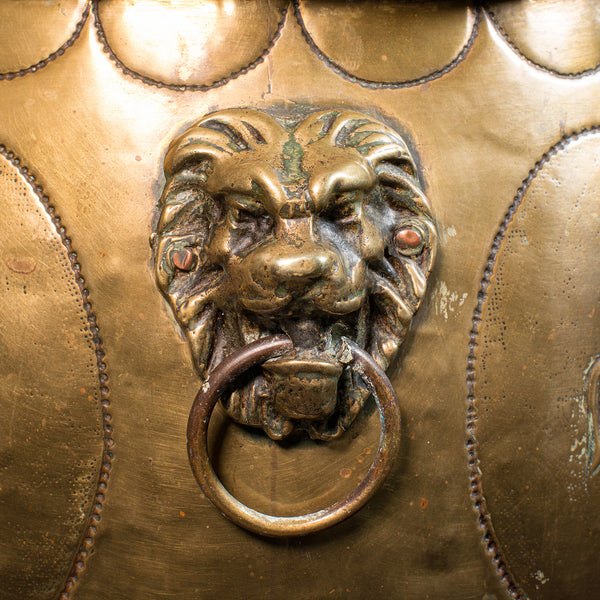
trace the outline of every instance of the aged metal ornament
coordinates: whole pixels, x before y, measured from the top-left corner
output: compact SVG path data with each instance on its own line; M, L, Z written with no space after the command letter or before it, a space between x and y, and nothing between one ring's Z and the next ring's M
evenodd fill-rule
M349 517L366 503L378 489L389 472L393 460L398 450L400 438L400 411L393 388L385 374L367 353L350 340L345 339L340 359L363 375L372 387L381 416L381 433L378 451L374 461L363 479L349 495L328 507L312 513L290 517L267 515L246 506L229 493L220 481L211 465L207 450L208 425L212 411L222 392L230 385L231 381L248 369L293 348L292 341L284 336L272 336L251 343L229 356L215 368L199 392L191 409L187 432L189 458L195 476L206 496L226 515L237 524L256 533L272 536L304 535L333 525Z
M272 336L288 336L287 349L246 374L235 390L219 389L226 412L239 423L262 428L275 440L305 431L312 439L334 440L350 427L375 385L358 370L351 369L341 355L350 348L365 348L379 371L389 367L425 291L435 252L437 234L429 203L422 190L416 163L404 139L391 127L367 115L347 110L304 111L292 114L232 108L205 116L172 142L165 158L166 183L160 202L160 218L153 238L156 280L188 338L197 372L205 379L227 358L254 342ZM207 420L218 397L211 397ZM381 408L384 399L376 393ZM210 378L203 391L210 390Z
M599 400L600 394L600 355L597 355L587 370L585 380L585 392L587 400L587 408L589 425L589 429L587 455L587 461L588 473L593 476L598 474L600 465L600 404Z
M220 598L324 600L556 600L600 598L600 214L600 23L597 0L501 0L484 3L440 0L162 0L88 0L0 2L0 598L24 600L189 600ZM188 339L155 281L156 255L147 242L153 231L159 245L160 200L166 179L162 172L169 143L202 117L242 106L266 127L243 117L266 141L261 145L238 120L239 136L255 150L234 151L226 135L196 126L222 149L222 172L233 176L252 155L278 175L285 172L275 138L291 134L304 151L300 171L337 170L334 160L310 166L309 156L326 143L299 140L302 121L325 109L382 122L406 142L434 212L438 249L428 288L395 357L384 371L393 385L397 403L368 361L379 361L373 340L401 340L381 324L397 309L383 310L378 262L368 261L363 338L351 330L359 315L312 311L316 331L337 319L351 331L337 331L320 359L342 369L330 417L289 416L301 403L271 387L277 375L291 388L292 377L265 368L307 349L292 341L286 320L247 309L237 297L248 293L233 277L246 252L277 235L275 229L218 260L205 252L217 246L216 232L252 238L240 225L229 233L223 219L210 223L210 236L172 252L173 278L166 288L202 280L199 269L209 261L224 284L205 302L188 285L175 312L190 308L189 330L208 342L202 361L192 360ZM322 212L313 217L315 241L340 254L349 273L359 235L330 244L326 237L341 225ZM260 534L331 524L368 498L392 463L384 484L353 517L307 537L273 539ZM374 389L345 432L329 441L310 437L334 433L354 395L361 399L370 384ZM390 254L419 240L410 227L392 235L384 218L378 218ZM217 160L188 193L215 196ZM304 395L314 414L328 412L324 391ZM278 426L274 413L293 430L281 441L268 436ZM330 145L336 153L361 154L343 139ZM221 401L248 424L240 425L226 413ZM401 405L401 437L393 415ZM379 181L390 201L393 185Z

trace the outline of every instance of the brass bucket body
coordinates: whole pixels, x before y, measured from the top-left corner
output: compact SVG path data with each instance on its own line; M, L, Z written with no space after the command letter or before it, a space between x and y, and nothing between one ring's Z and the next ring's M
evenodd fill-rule
M600 376L599 238L600 74L599 30L593 1L501 2L484 8L461 2L184 2L72 2L0 4L0 185L3 222L0 231L0 380L0 587L7 598L55 599L256 598L540 599L593 598L600 595L596 566L600 548L600 451L598 395ZM402 411L398 455L383 486L359 512L324 532L275 540L251 534L224 518L200 491L187 460L186 429L191 403L203 383L178 320L156 287L154 250L147 244L159 221L165 159L170 143L206 114L233 109L264 111L274 108L282 115L331 109L355 111L392 126L407 143L431 206L440 243L426 293L387 371ZM210 460L223 485L247 506L283 518L318 511L349 495L368 473L381 440L377 403L367 399L348 430L332 441L313 441L309 436L275 441L259 429L233 423L222 408L215 409L207 435ZM276 402L290 418L323 417L322 403L286 404L286 393ZM173 259L187 269L188 254Z

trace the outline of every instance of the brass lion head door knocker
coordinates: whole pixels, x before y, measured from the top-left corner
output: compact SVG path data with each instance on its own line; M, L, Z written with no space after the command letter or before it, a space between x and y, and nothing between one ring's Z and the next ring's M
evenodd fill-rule
M393 360L424 293L434 257L437 234L431 209L422 189L416 164L402 136L388 125L365 114L343 109L283 115L248 109L230 109L206 115L171 143L164 162L166 183L159 205L161 213L154 237L156 281L188 339L198 374L206 379L192 407L188 427L188 451L194 474L208 498L237 524L266 535L296 535L318 530L344 519L364 505L383 481L399 444L400 416L395 394L384 372ZM295 517L277 517L256 512L231 496L214 473L206 451L206 434L211 413L219 397L227 413L238 423L262 428L272 439L281 440L295 431L304 431L313 439L332 440L347 431L371 393L375 396L382 417L381 446L365 479L347 498L319 512ZM235 378L257 364L256 376L235 387Z

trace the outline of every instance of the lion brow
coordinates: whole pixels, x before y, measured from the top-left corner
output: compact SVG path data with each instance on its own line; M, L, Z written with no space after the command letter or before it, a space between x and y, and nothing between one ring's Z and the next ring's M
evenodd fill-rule
M420 188L415 178L410 175L403 169L390 163L384 163L376 167L375 171L381 183L394 185L403 187L411 192L410 198L402 198L402 204L420 214L427 217L432 218L432 210L428 200Z
M326 206L329 200L334 194L360 189L368 189L372 187L375 182L375 177L373 172L363 163L355 160L339 163L336 165L327 165L326 168L316 172L312 175L309 181L309 192L316 206L316 210L320 210Z
M259 190L262 194L262 204L268 209L278 212L282 205L285 204L287 198L285 189L276 172L270 165L259 165L253 162L248 171L248 176L254 192Z
M237 152L251 149L250 144L244 138L239 130L220 120L216 119L212 120L208 120L202 123L201 128L209 129L221 133L229 140L228 147Z

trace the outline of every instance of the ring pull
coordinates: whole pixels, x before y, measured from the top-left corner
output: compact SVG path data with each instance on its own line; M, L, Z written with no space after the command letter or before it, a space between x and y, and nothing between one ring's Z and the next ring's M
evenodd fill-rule
M252 367L260 364L293 348L291 340L284 336L272 336L250 343L224 359L212 372L196 396L189 415L187 434L188 455L195 478L208 499L233 522L248 530L262 535L278 537L304 535L325 529L344 520L359 510L377 491L388 474L399 446L400 434L400 410L391 382L370 355L349 339L344 337L340 360L361 375L373 394L379 410L381 422L380 442L374 461L360 484L346 497L324 509L312 513L288 517L281 517L262 513L247 506L235 498L223 485L216 474L209 459L207 445L207 433L212 412L220 397L239 376Z
M196 479L209 499L233 521L252 531L271 536L301 535L336 524L361 508L381 484L398 449L400 420L395 394L384 372L393 363L423 298L434 261L439 236L417 159L404 132L366 112L339 107L291 105L231 108L208 113L171 140L164 161L164 187L158 204L159 214L151 237L156 281L188 341L195 370L203 378L210 373L193 404L188 424L188 453ZM210 464L205 439L214 404L222 397L224 411L238 424L259 428L273 440L284 440L301 431L314 440L331 441L344 436L370 396L375 395L382 421L380 443L374 462L357 488L341 500L318 512L282 518L257 512L234 498L222 485ZM231 391L235 378L251 367L264 363L264 368ZM244 347L247 340L260 340Z

